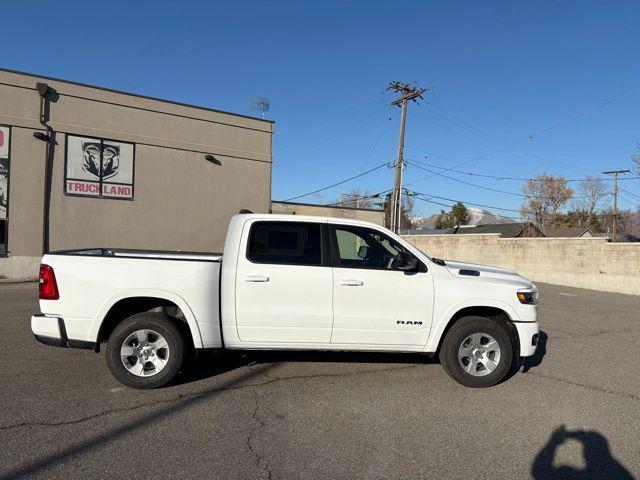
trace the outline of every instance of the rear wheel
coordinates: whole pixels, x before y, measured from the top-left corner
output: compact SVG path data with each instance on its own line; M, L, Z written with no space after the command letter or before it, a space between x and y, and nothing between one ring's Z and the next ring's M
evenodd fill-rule
M440 354L441 363L446 372L455 380L465 386L479 388L492 386L504 379L509 372L513 359L513 346L508 332L504 326L498 322L487 318L475 316L460 318L451 328L444 339Z
M157 388L165 385L173 379L183 364L185 346L183 337L176 327L166 315L159 313L144 312L127 318L115 328L108 340L106 352L107 364L114 377L121 383L132 388L143 389Z

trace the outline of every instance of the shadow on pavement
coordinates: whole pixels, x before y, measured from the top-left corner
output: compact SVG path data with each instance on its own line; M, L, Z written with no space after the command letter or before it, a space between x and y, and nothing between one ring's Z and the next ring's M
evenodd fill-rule
M266 351L262 352L252 352L250 355L254 360L260 363L285 362L290 362L345 363L387 363L391 364L404 363L438 363L436 358L422 354L416 353L358 352L340 352L318 351Z
M538 343L535 354L530 357L526 357L524 360L522 373L528 372L532 368L536 368L541 364L544 357L546 353L546 348L548 336L545 331L540 331L539 336Z
M237 378L217 386L210 390L179 398L162 408L156 409L138 419L71 445L57 452L45 455L30 462L16 467L9 471L0 473L0 480L39 476L75 457L77 459L83 455L116 441L130 434L154 424L161 418L178 414L187 409L212 399L226 390L237 388L255 375L265 375L282 361L302 362L414 363L436 362L423 355L410 354L319 352L225 352L221 353L206 352L191 360L175 384L182 384L200 380L252 365L259 365L242 374Z
M167 406L159 409L154 409L149 413L137 419L66 447L57 452L45 455L32 461L0 474L0 480L28 477L39 477L49 470L73 458L77 461L80 456L105 446L127 435L154 424L161 418L178 414L189 408L210 400L226 390L240 388L245 381L256 375L264 374L276 365L266 365L248 371L237 378L217 386L213 389L182 398L178 398Z
M177 377L170 384L171 386L185 384L217 376L255 363L257 363L246 355L232 352L204 351L195 356L186 359L183 369Z
M563 425L554 431L547 443L538 454L532 465L531 472L532 477L536 480L565 479L569 480L578 479L602 479L635 480L630 472L611 455L609 444L606 438L601 434L595 431L586 431L582 430L570 431ZM568 466L554 466L554 458L558 447L566 441L572 439L582 442L585 469L579 469Z
M171 385L177 385L184 384L206 379L250 365L263 364L271 364L283 362L298 363L376 363L399 364L419 364L438 363L437 358L415 353L355 352L297 351L227 351L217 352L213 351L199 354L197 358L190 359L184 369Z

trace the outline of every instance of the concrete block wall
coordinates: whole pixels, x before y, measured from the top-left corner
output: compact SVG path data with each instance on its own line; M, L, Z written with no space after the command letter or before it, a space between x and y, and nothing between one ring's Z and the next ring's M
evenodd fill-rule
M629 294L640 295L640 243L611 243L602 238L503 238L498 234L463 235L411 235L403 237L429 255L434 257L495 266L513 270L534 281L581 288Z
M0 283L12 282L37 281L39 274L40 256L18 256L16 257L0 257Z

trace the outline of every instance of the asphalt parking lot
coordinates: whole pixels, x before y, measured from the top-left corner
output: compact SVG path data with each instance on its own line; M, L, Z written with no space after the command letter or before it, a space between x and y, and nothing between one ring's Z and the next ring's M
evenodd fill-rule
M103 353L48 347L35 342L29 330L29 316L38 310L36 284L0 284L0 478L48 477L81 478L347 478L405 478L409 479L464 478L634 478L640 476L640 297L539 284L541 299L542 344L538 355L519 373L498 386L482 390L467 389L450 380L437 362L406 355L299 353L219 356L209 355L178 384L156 391L137 391L124 388L109 375Z

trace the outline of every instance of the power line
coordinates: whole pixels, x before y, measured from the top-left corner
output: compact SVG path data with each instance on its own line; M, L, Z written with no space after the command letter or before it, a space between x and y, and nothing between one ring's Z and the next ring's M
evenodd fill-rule
M620 150L616 151L598 151L562 153L553 152L553 153L536 154L517 152L513 153L535 159L543 159L549 157L575 157L596 156L605 156L632 155L638 152L635 150ZM419 149L412 145L405 145L405 148L411 150L418 151ZM441 155L436 155L452 161L455 161L452 158ZM569 164L564 164L562 165L573 166ZM589 170L599 171L600 170L590 169Z
M491 191L515 196L528 198L526 195L514 192L510 192L475 184L462 180L428 169L417 164L412 161L407 161L407 163L415 167L439 176L461 183L479 188L485 189Z
M417 199L425 201L430 201L428 200L414 195L421 195L425 196L429 198L435 198L439 199L453 202L457 202L469 205L477 206L496 210L500 210L518 213L519 215L520 211L519 210L511 209L483 204L475 203L457 199L453 199L445 197L417 192L413 192L407 193L408 195L412 195ZM452 205L446 205L449 207ZM434 201L430 203L435 203Z
M587 108L578 114L545 128L541 129L490 152L476 156L466 161L461 162L445 170L451 170L489 156L494 155L526 141L531 140L538 136L548 132L560 126L568 123L592 111L595 111L608 105L619 99L631 94L640 89L640 85L635 85L634 87L615 97L599 104L594 107ZM406 185L411 185L432 177L434 175L429 175L415 180Z
M387 189L387 190L364 196L358 196L353 198L349 200L341 201L325 204L325 206L338 206L346 204L355 203L364 200L376 198L379 198L380 196L392 191L394 189Z
M598 104L596 106L585 109L577 114L540 131L533 135L538 135L547 132L581 117L585 116L589 113L596 111L614 102L631 94L640 89L640 85L634 85L633 87L627 90L621 94L606 101Z
M413 197L415 198L422 201L441 206L449 208L451 208L455 205L441 203L439 202L418 197Z
M523 198L547 198L534 195L528 195L520 193L507 191L496 189L482 185L476 184L462 180L428 169L422 166L411 161L407 161L407 163L415 167L445 178L467 185L499 193L506 194ZM579 199L586 198L585 196L573 196L572 199Z
M525 154L529 157L534 158L557 157L574 157L597 156L627 155L631 155L635 152L632 150L625 150L623 151L610 151L588 152L557 153L545 153L544 155L534 154Z
M393 120L395 115L396 115L396 111L393 111L385 121L383 128L377 128L371 131L371 134L376 136L376 139L373 143L370 150L362 163L361 168L367 167L368 159L372 158L378 147L389 131L392 124L391 120Z
M529 178L500 176L484 174L454 169L447 169L444 167L413 159L411 162L418 162L433 168L473 176L498 180L528 181L555 181L578 182L583 182L591 180L586 178L578 179L567 179L563 178L551 179ZM623 180L640 179L640 175L635 177L625 177L619 179ZM600 177L594 177L594 178L605 181L612 181L612 178Z
M441 116L449 121L456 122L467 130L460 130L464 133L471 135L476 138L480 138L484 141L487 137L494 142L496 141L501 143L504 141L493 135L488 134L468 123L467 123L449 112L448 114L441 109L438 109L430 100L429 104L436 113L440 113ZM579 165L570 164L566 162L562 162L555 160L551 160L547 158L549 155L542 156L538 155L527 154L517 151L512 153L528 160L539 158L539 159L546 163L555 164L576 169L581 169L586 170L597 171L597 170ZM632 153L630 152L614 152L617 153Z
M529 178L509 177L477 173L478 172L471 172L459 170L452 168L448 168L422 161L413 159L411 159L410 162L417 162L424 165L434 168L446 171L485 178L488 178L498 180L505 180L524 181L533 180Z
M622 188L619 189L619 190L626 193L627 194L640 200L640 196L634 193ZM620 178L620 180L624 179L624 177L622 178Z
M453 170L453 169L473 162L478 160L495 154L508 149L512 147L529 139L529 137L526 137L503 147L495 150L486 154L479 155L468 160L457 164L450 168L445 169L447 170ZM420 182L429 178L433 177L433 175L429 175L418 179L411 182L407 185L411 185Z
M318 193L348 182L357 178L361 177L379 169L385 166L389 166L388 161L375 167L341 181L335 183L325 187L306 193L289 198L283 201L289 201L297 199Z
M638 205L638 200L627 196L624 194L620 194L620 199L624 200L628 203L634 207L637 207Z

